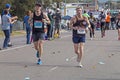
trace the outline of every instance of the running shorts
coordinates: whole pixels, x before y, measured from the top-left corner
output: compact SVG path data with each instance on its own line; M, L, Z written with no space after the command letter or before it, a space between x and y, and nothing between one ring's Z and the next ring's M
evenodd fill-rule
M33 42L35 42L39 40L45 40L45 33L34 33L33 35L32 33Z
M77 44L78 43L85 43L85 36L73 36L72 40L74 41L72 42Z

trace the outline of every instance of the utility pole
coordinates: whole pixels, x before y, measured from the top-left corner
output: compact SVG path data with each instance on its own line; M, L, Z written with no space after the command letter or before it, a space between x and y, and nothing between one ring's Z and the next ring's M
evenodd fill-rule
M64 16L66 16L66 0L64 0L65 5L64 6Z
M95 0L95 10L98 10L98 0Z
M109 0L109 4L107 5L109 5L109 9L111 9L111 0Z

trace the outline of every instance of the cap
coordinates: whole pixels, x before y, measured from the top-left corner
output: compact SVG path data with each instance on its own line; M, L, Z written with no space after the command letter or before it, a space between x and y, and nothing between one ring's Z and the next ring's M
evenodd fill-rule
M5 6L6 8L10 8L12 6L10 4L6 4Z

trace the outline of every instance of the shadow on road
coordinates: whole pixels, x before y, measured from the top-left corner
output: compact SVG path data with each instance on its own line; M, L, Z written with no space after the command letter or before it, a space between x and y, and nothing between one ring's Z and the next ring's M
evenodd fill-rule
M75 66L71 65L63 64L65 65L61 64L57 65L59 64L53 65L45 65L47 64L37 65L36 63L24 62L0 62L0 65L11 66L18 66L22 67L20 66L27 67L35 66L44 67L51 67L49 68L54 67L58 67L65 68L69 68L74 67L72 68L78 67L80 66L77 66L73 65Z

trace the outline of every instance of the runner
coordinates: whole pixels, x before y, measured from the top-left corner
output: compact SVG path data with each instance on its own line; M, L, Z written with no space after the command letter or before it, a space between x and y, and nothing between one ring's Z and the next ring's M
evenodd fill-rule
M35 11L32 16L33 18L33 24L32 33L33 37L32 35L33 38L34 46L37 51L36 56L38 59L37 63L38 65L42 64L41 57L42 52L43 54L43 41L45 37L44 28L44 23L46 23L50 24L50 20L49 20L48 16L43 13L41 8L41 4L37 4L39 3L35 4Z
M114 13L111 17L111 25L110 29L115 30L116 28L116 24L115 26L116 22L116 17Z
M89 19L91 27L90 32L90 38L92 41L92 38L95 38L95 30L94 32L95 28L95 22L96 20L92 13L90 13L90 15Z
M105 19L106 23L106 30L110 30L109 23L110 25L111 17L109 12L108 11Z
M105 25L105 17L106 19L104 12L102 11L99 17L100 17L100 21L101 29L101 37L102 39L105 35L105 28L106 30Z
M118 33L118 40L120 40L120 11L117 17L118 21L117 19L117 23Z
M82 15L82 8L81 7L77 7L76 9L76 13L77 12L75 16L71 18L73 19L70 20L70 26L73 31L73 37L72 38L73 40L75 53L77 54L77 62L79 63L79 67L83 67L83 66L81 62L83 54L85 40L86 36L85 36L87 28L86 26L90 27L90 22L89 24L88 18Z
M83 15L84 16L88 18L90 17L88 13L87 13L85 9Z

